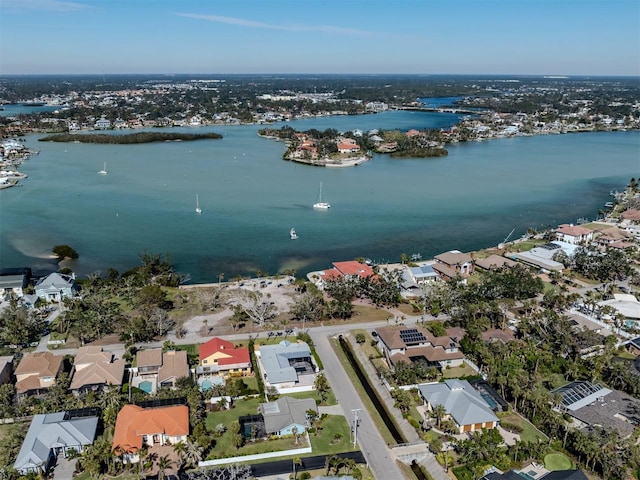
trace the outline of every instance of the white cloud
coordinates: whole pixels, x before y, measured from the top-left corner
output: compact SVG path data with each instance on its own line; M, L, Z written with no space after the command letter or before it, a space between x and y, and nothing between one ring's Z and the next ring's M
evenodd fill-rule
M299 24L289 25L281 25L265 23L256 21L239 18L213 15L208 15L184 13L179 13L175 15L189 18L193 18L213 22L252 28L256 28L300 32L316 32L362 36L369 36L374 35L370 32L352 28L346 28L327 25L303 25Z
M1 6L3 10L24 11L28 10L65 12L83 10L93 8L83 3L56 0L1 0Z

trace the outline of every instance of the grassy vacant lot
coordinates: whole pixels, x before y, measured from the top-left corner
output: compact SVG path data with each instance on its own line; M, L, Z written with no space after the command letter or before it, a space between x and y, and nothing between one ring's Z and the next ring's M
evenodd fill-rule
M568 470L573 468L573 463L566 455L562 453L556 452L557 453L552 453L545 456L544 461L545 468L552 471L563 470Z
M525 418L514 412L510 411L499 415L501 421L507 422L513 424L518 425L522 428L522 432L520 435L522 441L533 442L537 443L539 440L544 442L548 440L548 437L538 430L527 420Z

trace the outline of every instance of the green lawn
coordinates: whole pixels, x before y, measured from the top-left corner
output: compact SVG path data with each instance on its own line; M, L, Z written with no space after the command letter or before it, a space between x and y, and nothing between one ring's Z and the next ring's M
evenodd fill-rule
M444 378L458 378L470 376L475 376L475 375L479 376L480 374L474 370L468 365L464 362L461 366L457 367L446 368L442 370L442 374Z
M573 463L566 455L562 453L557 452L549 454L544 457L544 462L545 468L552 471L563 470L568 470L573 468Z
M322 422L321 429L318 435L311 434L310 438L313 451L313 455L331 454L352 451L356 450L350 441L350 426L345 417L338 415L330 415ZM336 433L342 437L336 441Z
M290 393L286 395L295 398L300 399L313 398L319 406L321 404L319 396L317 390L302 392ZM325 403L322 403L323 406L327 406L336 405L337 401L334 394L331 388L328 393L327 399Z
M331 339L332 348L339 359L352 384L358 393L365 407L370 414L378 430L386 443L392 445L396 443L396 442L383 421L360 382L357 376L339 345L337 339Z
M500 414L499 416L500 420L513 424L519 425L522 429L522 433L520 435L522 441L533 442L537 443L539 440L544 442L548 440L548 437L534 427L528 420L514 412L506 412L506 414Z

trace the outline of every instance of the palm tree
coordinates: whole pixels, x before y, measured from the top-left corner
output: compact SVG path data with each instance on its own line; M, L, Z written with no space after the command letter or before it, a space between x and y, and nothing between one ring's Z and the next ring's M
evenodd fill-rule
M432 415L436 420L438 429L440 429L441 423L442 420L447 413L446 410L445 406L442 404L437 404L433 406L432 411Z
M302 462L300 458L298 457L294 457L292 461L293 469L293 479L296 480L297 480L297 466L302 466Z
M158 457L157 465L159 469L158 474L158 479L161 480L165 478L165 472L171 465L173 463L167 455L165 455L159 458Z
M173 445L173 447L174 452L178 455L178 460L176 463L178 470L180 471L185 467L187 462L186 461L185 457L186 447L184 443L180 442L177 443Z
M202 459L203 449L197 442L188 439L182 444L185 446L185 450L184 454L186 463L195 467Z

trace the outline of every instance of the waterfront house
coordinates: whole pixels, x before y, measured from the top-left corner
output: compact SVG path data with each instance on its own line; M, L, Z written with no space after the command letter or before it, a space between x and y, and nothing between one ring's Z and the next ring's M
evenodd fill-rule
M318 276L313 276L312 279L318 288L322 289L327 281L337 280L344 278L361 277L359 278L375 277L375 273L371 267L365 263L361 263L357 261L344 261L342 262L333 262L333 268L321 271L320 271Z
M573 244L583 244L591 241L594 236L594 231L587 228L570 224L562 224L556 229L554 231L558 240L561 241Z
M24 297L24 290L28 285L28 275L24 273L11 275L0 275L0 301L5 300L9 300L12 294L13 295L18 298Z
M75 358L70 386L70 390L77 395L84 392L101 390L108 386L120 387L123 382L125 363L123 359L114 360L112 353L103 351L102 347L98 346L84 346L79 348L78 352Z
M58 456L65 458L70 453L81 453L87 445L91 445L95 439L98 422L97 409L85 409L43 414L38 414L34 416L15 461L14 467L22 476L30 473L43 474L53 464Z
M70 298L74 296L78 290L74 277L54 272L42 279L36 284L35 289L36 295L43 300L49 302L60 302L65 298Z
M19 397L31 395L38 395L45 392L55 384L56 376L63 371L63 357L54 355L49 352L35 352L25 354L15 371L16 383L16 392Z
M456 339L449 336L436 337L427 330L416 325L409 327L394 327L390 326L380 327L374 331L374 335L377 339L377 346L383 354L390 368L395 368L401 361L409 365L413 363L420 363L427 367L435 367L440 369L459 366L463 364L464 355L459 349L459 345Z
M418 385L419 392L428 411L432 411L436 405L443 405L447 416L454 420L460 433L471 432L483 429L497 428L499 420L486 401L472 386L467 380L448 379L444 382Z
M598 306L609 306L616 310L617 313L623 317L625 324L629 327L638 327L640 324L640 303L636 297L632 294L625 294L615 293L613 295L613 299L606 300L598 302Z
M112 450L116 455L121 457L124 463L135 463L140 461L139 451L145 445L151 448L167 444L172 445L186 441L189 434L189 408L184 405L179 405L151 408L145 408L135 405L126 405L118 412L112 443Z
M304 342L293 343L285 340L275 345L258 345L255 353L263 378L266 387L273 386L281 393L285 393L289 391L305 391L314 389L316 367L313 361L309 345Z
M496 270L505 267L512 267L518 264L517 262L505 257L493 254L489 256L490 257L475 260L475 265L483 269L488 270Z
M318 409L315 400L311 399L299 399L283 396L272 402L262 403L259 406L259 411L263 418L264 422L264 426L266 434L279 436L292 435L295 427L298 435L304 433L309 425L308 415L307 412L312 409L317 415Z
M248 347L235 347L232 342L216 337L199 346L199 365L197 369L198 376L217 375L225 378L230 377L240 377L252 374L252 367Z
M176 381L180 378L189 377L190 373L187 357L187 352L183 350L162 352L161 348L147 349L138 351L136 355L136 365L132 382L134 386L148 393L155 393L158 388L175 388Z
M106 119L105 117L101 117L100 119L95 122L94 128L98 130L110 129L111 128L111 124L110 120Z
M452 250L435 256L436 263L431 266L442 279L446 281L450 281L457 277L462 277L463 279L474 273L474 265L472 256L469 254L463 253L457 250Z

